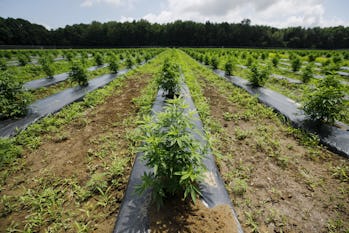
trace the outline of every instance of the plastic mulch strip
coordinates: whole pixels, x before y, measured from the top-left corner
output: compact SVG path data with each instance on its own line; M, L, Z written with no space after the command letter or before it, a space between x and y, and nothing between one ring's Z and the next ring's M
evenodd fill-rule
M141 178L145 171L150 173L151 169L147 167L142 159L142 153L138 153L135 161L124 198L120 208L117 220L114 229L114 233L129 232L149 232L150 230L148 215L147 214L148 208L151 203L151 193L150 189L140 195L135 192L136 187L142 183ZM211 208L221 204L229 205L231 208L231 212L235 222L235 224L239 233L243 232L223 182L216 166L214 158L211 151L207 149L203 162L207 169L207 173L213 181L209 184L204 181L200 183L200 190L202 193L202 200L205 205ZM185 83L182 87L182 94L189 107L186 111L194 111L195 113L192 121L195 126L195 128L193 133L194 137L204 145L208 142L200 135L204 135L203 126L201 121L198 115L189 91ZM165 99L163 96L163 91L160 90L153 105L152 112L155 113L162 111L165 104ZM197 130L199 134L195 132Z
M31 81L28 82L23 85L24 88L28 90L34 90L42 87L46 87L64 81L68 78L69 78L69 72L68 72L60 74L56 75L55 74L52 78L46 77L44 78ZM106 64L99 66L93 66L88 68L87 70L89 71L93 71L109 66Z
M321 143L328 147L332 151L349 159L349 127L340 122L341 128L325 124L319 124L308 119L300 108L300 105L294 101L281 94L266 88L262 87L257 88L250 85L248 81L239 77L233 76L226 76L223 70L213 70L216 74L226 79L236 86L237 86L245 90L249 93L256 96L260 102L273 109L287 118L294 127L303 129L309 133L313 133L318 135Z
M14 136L21 130L23 130L38 120L46 116L57 112L66 106L81 99L88 93L104 86L112 81L117 77L121 75L126 73L129 69L120 70L117 74L106 74L96 78L90 80L88 85L83 87L77 86L78 87L69 88L63 91L40 100L38 100L29 106L27 115L21 118L15 119L8 119L0 122L0 137L9 137Z

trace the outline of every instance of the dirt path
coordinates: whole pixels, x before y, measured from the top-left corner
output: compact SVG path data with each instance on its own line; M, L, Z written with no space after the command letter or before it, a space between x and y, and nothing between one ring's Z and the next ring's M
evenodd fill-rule
M349 191L348 178L340 175L342 170L348 169L349 161L315 145L309 145L309 140L302 141L302 136L296 138L278 118L267 113L260 107L256 107L247 100L243 107L238 101L234 101L235 87L228 88L224 85L218 87L202 77L200 81L204 94L208 101L213 119L222 127L222 131L217 134L217 142L216 146L222 156L217 157L217 162L229 193L233 202L241 223L246 232L347 232L349 228Z
M82 232L86 230L90 232L112 232L117 212L124 193L133 162L134 154L129 148L129 141L126 136L136 125L134 119L137 114L138 109L133 103L133 99L140 96L142 90L152 77L150 74L136 74L126 79L123 86L118 88L104 103L86 111L84 115L67 125L60 128L58 132L46 136L41 146L32 152L25 152L23 161L25 164L22 169L7 179L6 184L0 194L7 197L0 205L0 232L5 232L6 228L15 229L30 229L36 232L47 230L54 232Z

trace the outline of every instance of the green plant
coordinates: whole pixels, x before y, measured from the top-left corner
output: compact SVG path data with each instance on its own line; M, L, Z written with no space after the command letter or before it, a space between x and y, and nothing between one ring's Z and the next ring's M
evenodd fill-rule
M176 65L172 63L167 59L164 62L161 73L162 74L158 77L157 82L160 88L162 88L165 92L167 97L169 98L173 98L173 97L178 95L180 90L180 88L179 84L180 78L179 67Z
M97 53L95 57L95 61L97 66L99 66L103 65L104 60L103 62L103 56L99 53Z
M69 74L69 75L71 78L72 82L76 82L81 86L87 86L88 84L88 77L85 70L81 64L79 63L74 63Z
M31 100L31 95L22 88L22 83L17 81L13 74L7 71L0 71L0 118L7 118L20 116L25 115L27 111L27 107Z
M302 73L302 81L303 83L307 83L309 82L312 77L313 79L313 67L311 63L309 63L305 68Z
M18 56L18 61L20 66L24 66L30 62L30 59L27 55L21 54L22 55Z
M272 58L272 63L274 67L277 67L279 63L279 58L275 56L275 57Z
M260 87L264 85L269 77L269 67L260 67L255 64L254 64L250 67L249 78L251 85L252 85L256 87Z
M301 60L297 57L295 57L295 58L291 60L291 64L292 70L293 72L297 72L301 67Z
M126 60L126 67L129 69L131 69L134 63L131 57L128 57Z
M54 70L52 64L52 59L51 59L47 57L42 57L39 61L40 64L42 69L49 78L52 78L54 74Z
M1 58L0 59L0 71L5 71L7 68L7 64L5 60Z
M15 145L13 139L8 139L4 138L6 139L0 139L0 168L2 168L6 165L11 163L12 162L21 155L22 151L22 148L19 146Z
M86 185L89 190L93 192L97 192L101 190L105 190L107 187L108 186L106 173L97 172L92 175L90 179L87 183Z
M318 121L329 123L333 123L337 120L345 119L345 108L344 99L343 88L340 82L332 76L327 76L319 82L315 90L308 90L305 96L303 107L304 112L312 119Z
M233 181L233 185L232 190L234 194L238 195L242 195L246 192L247 188L247 184L245 180L244 179L236 178Z
M109 69L112 70L110 71L116 74L118 72L119 66L117 60L118 59L114 56L113 55L110 59L109 65Z
M183 195L185 200L189 195L194 202L197 195L201 193L198 188L198 182L202 177L202 173L204 169L202 162L203 149L197 140L193 136L191 131L195 129L191 121L191 114L184 113L187 107L184 103L182 98L177 98L168 100L163 112L159 113L154 117L146 116L140 129L141 135L140 139L144 142L143 146L139 148L147 165L153 169L153 173L145 173L142 177L142 185L138 187L138 191L142 192L149 188L152 188L152 197L158 208L162 205L165 198L169 196L178 195Z
M232 75L233 68L233 64L232 60L230 60L226 62L225 67L225 74L229 76Z
M219 62L217 58L215 57L214 56L211 60L211 64L213 69L217 69L218 67Z

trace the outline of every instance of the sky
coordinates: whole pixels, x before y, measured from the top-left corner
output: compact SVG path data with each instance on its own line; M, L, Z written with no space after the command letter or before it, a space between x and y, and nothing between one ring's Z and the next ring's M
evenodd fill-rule
M246 18L250 19L252 24L267 25L280 28L292 26L313 27L318 26L322 27L342 25L349 26L349 0L0 0L0 16L4 18L10 17L26 19L33 23L41 24L49 29L54 29L68 25L83 23L89 23L93 21L105 22L110 21L130 21L134 20L145 19L151 22L163 23L172 22L176 20L191 20L199 22L222 22L237 23Z

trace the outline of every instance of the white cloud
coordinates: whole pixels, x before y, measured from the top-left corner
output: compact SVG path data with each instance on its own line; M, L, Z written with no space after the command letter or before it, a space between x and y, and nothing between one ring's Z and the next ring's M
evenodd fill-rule
M107 4L116 5L120 5L122 2L122 0L84 0L80 5L80 6L85 7L91 7L96 4L107 3Z
M338 19L327 19L324 17L325 13L323 2L325 0L252 0L248 1L242 0L167 0L167 5L160 13L156 14L152 13L146 14L143 18L151 22L157 22L162 23L171 22L177 20L192 20L202 22L208 21L215 22L240 22L245 18L250 18L253 24L258 24L269 25L277 27L300 26L306 27L321 26L348 25L349 22L344 22Z

